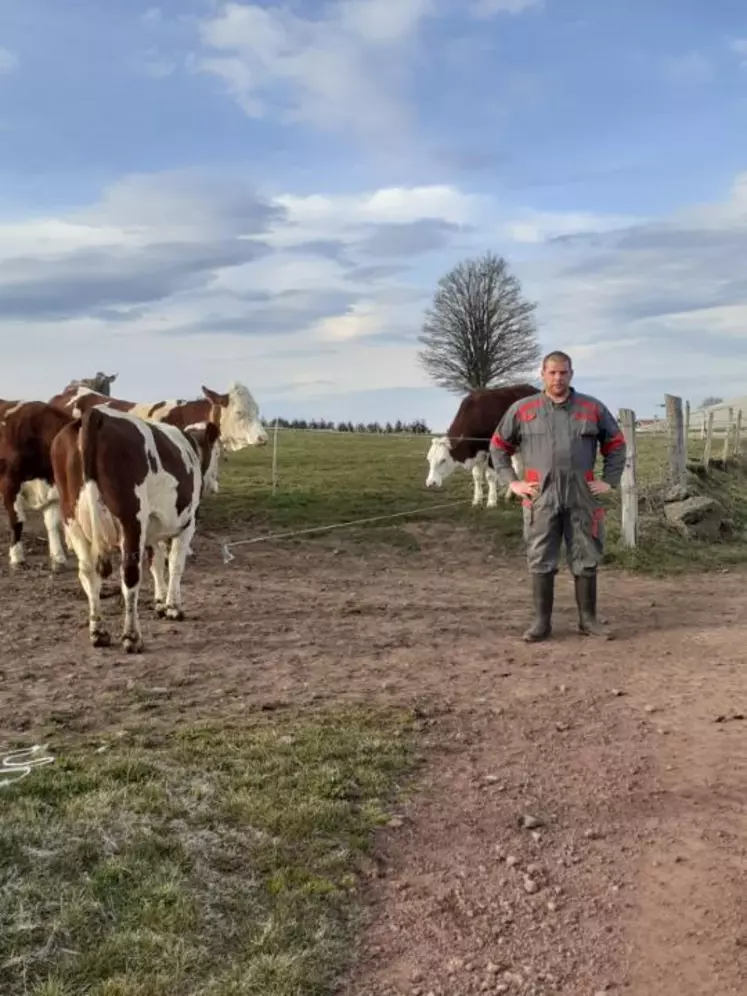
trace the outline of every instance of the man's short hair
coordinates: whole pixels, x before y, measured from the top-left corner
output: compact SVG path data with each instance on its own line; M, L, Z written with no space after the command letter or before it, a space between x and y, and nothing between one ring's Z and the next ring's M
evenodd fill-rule
M553 350L544 356L542 362L541 369L544 370L548 362L552 360L557 361L565 361L571 370L572 368L572 361L570 356L565 352L558 350Z

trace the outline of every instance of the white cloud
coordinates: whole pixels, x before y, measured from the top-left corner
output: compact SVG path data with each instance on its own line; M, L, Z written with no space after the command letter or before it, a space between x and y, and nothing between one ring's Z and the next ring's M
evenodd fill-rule
M164 79L172 75L177 70L177 60L173 57L162 54L157 47L150 47L132 58L131 65L134 72L140 75L156 80Z
M487 19L500 14L518 15L533 8L540 8L544 6L544 0L474 0L471 9L474 17L481 19Z
M351 391L424 388L428 384L417 362L415 336L438 275L466 255L515 240L507 254L529 297L537 301L543 346L567 347L575 357L580 380L601 386L612 404L648 409L667 388L697 399L705 393L740 394L747 369L747 279L741 262L747 251L747 173L737 176L722 201L700 204L659 220L515 208L444 185L382 188L345 196L284 194L264 198L239 179L180 172L130 176L104 190L98 202L84 209L0 224L0 331L6 380L20 394L48 397L72 378L103 369L119 370L122 395L144 399L199 390L199 383L221 385L235 376L247 381L260 399L268 386L278 411L284 398L317 398L322 406ZM447 226L471 226L460 245L438 242L438 260L425 267L429 240L451 231ZM444 425L454 401L444 395Z
M365 300L357 302L344 314L326 317L318 321L311 329L312 336L322 342L351 342L382 335L382 331L401 328L401 323L406 323L408 315L412 315L411 302Z
M736 55L740 57L740 66L747 66L747 38L735 38L730 41L730 48Z
M160 25L163 20L163 13L160 7L152 7L145 10L142 14L140 18L143 24L150 26Z
M741 262L747 249L747 173L737 176L723 201L689 207L669 217L624 226L592 236L571 236L557 244L549 255L516 266L528 296L541 302L538 312L546 345L562 347L583 358L583 375L607 384L616 405L640 405L645 411L667 390L697 399L703 394L739 394L747 374L747 280Z
M17 54L5 48L0 47L0 76L5 75L9 75L16 71L20 64L19 58Z
M501 226L501 232L516 243L539 244L564 235L612 231L635 224L640 220L630 216L596 214L589 212L555 212L526 210L513 218Z
M705 55L697 51L693 51L683 54L665 57L662 61L663 72L670 81L677 83L704 83L712 79L714 72L713 64Z
M437 220L456 226L474 224L480 217L480 212L485 206L485 198L467 194L450 185L421 186L384 188L355 195L340 195L314 194L303 196L284 194L278 195L275 200L287 214L287 221L275 227L268 237L270 244L280 247L286 247L313 240L341 238L345 239L362 238L370 226L389 224L403 226L429 220Z
M200 23L202 50L193 61L195 70L217 76L248 116L259 117L278 114L284 122L300 122L325 130L342 129L354 133L378 136L404 131L409 117L401 93L409 73L409 61L421 22L436 12L432 0L339 0L327 7L324 18L302 18L287 7L232 3L223 4L215 15Z

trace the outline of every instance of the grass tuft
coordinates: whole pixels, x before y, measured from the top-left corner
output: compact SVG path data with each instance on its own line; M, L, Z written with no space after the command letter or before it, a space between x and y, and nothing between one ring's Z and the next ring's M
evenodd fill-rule
M354 710L240 730L190 729L158 739L124 738L103 753L79 748L2 791L0 815L0 992L5 996L288 996L320 996L329 992L346 965L359 914L359 872L376 828L387 820L387 810L414 761L410 715Z

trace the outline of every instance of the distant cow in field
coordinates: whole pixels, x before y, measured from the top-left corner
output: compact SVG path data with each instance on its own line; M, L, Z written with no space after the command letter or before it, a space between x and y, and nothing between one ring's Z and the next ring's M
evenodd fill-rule
M0 401L0 487L11 530L10 563L12 568L18 568L26 562L22 538L26 509L42 512L48 538L49 554L52 570L62 569L67 562L63 541L63 533L58 500L50 457L50 448L57 433L72 421L69 415L57 408L42 402Z
M230 452L238 451L250 446L262 446L268 442L268 435L260 419L258 405L247 387L235 381L224 395L202 386L204 397L199 399L164 401L153 403L140 403L111 398L86 388L67 389L49 401L74 415L82 414L93 407L105 404L110 408L130 413L138 417L183 428L204 425L209 421L215 423L220 431L220 447Z
M488 483L487 507L495 507L497 503L497 477L490 461L489 451L490 439L504 414L513 403L521 398L536 394L538 389L527 383L473 391L463 399L445 436L433 438L426 458L429 468L426 480L426 487L440 487L459 465L471 472L474 484L472 505L477 507L483 503L483 475ZM519 458L511 458L516 472L520 475Z
M69 545L77 556L80 583L88 598L90 639L95 647L109 646L112 639L101 618L101 580L112 574L111 552L118 548L121 554L121 577L125 616L121 641L126 652L141 652L143 643L138 613L138 600L144 554L148 551L158 616L182 620L181 581L187 554L196 526L196 513L204 492L214 487L217 471L217 425L213 422L184 431L174 425L153 423L107 406L96 406L64 427L52 442L51 459ZM170 541L168 586L164 574L167 545Z
M111 393L111 385L117 378L118 374L107 375L99 370L94 377L70 381L64 392L73 391L80 387L84 387L108 397Z

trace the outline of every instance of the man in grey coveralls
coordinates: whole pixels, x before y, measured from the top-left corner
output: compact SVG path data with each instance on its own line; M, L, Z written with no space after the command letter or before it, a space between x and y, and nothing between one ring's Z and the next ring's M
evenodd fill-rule
M532 580L535 619L523 636L530 643L550 636L555 582L563 538L566 544L569 568L573 576L579 617L579 632L589 635L612 636L596 617L597 569L603 557L605 509L598 497L619 485L626 459L626 443L617 421L602 402L571 387L573 372L570 357L559 350L546 355L542 364L543 391L519 400L508 409L491 440L490 455L500 483L522 499L527 560ZM511 464L511 455L519 450L524 468L524 480L518 480ZM605 462L601 479L594 478L598 443Z

